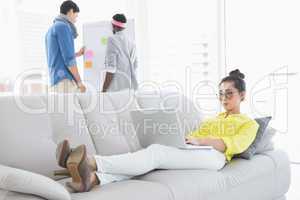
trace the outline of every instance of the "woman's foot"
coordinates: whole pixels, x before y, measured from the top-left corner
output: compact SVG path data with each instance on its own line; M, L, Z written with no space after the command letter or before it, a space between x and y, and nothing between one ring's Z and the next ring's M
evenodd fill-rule
M67 160L67 168L69 171L72 178L72 183L69 184L70 187L76 191L81 192L86 192L90 190L93 187L92 176L93 173L89 163L86 150L86 146L84 145L80 145L75 149L71 152Z
M70 144L69 144L68 140L64 140L58 144L56 150L56 159L59 166L63 168L67 168L67 161L70 154L74 149L70 148ZM88 162L93 171L97 171L97 165L95 160L92 156L88 156ZM59 170L58 172L60 172Z

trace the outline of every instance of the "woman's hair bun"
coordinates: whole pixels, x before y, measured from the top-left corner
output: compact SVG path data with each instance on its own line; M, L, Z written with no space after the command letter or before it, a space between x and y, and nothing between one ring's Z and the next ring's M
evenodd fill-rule
M241 78L239 79L244 79L245 77L245 75L238 70L240 69L238 69L231 71L229 74L229 76L234 77Z

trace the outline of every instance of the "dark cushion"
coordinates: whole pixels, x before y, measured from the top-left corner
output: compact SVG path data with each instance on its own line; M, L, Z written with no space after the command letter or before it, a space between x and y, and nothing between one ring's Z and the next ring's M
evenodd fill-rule
M262 153L265 151L271 150L270 149L270 145L272 149L273 147L271 140L274 134L274 131L266 131L266 129L272 117L271 116L267 116L269 117L257 118L255 119L259 126L256 136L255 140L253 142L248 148L247 150L246 150L242 153L235 156L236 157L247 159L251 159L256 153Z
M265 133L263 137L262 142L258 145L256 150L256 154L260 154L265 152L268 151L274 150L274 145L272 140L276 132L276 130L275 129L271 127L267 127L267 130L266 128Z

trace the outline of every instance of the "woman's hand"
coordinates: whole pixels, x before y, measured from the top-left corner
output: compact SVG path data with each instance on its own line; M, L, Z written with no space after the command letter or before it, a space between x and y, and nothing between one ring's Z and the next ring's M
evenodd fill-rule
M196 145L200 146L201 144L201 143L200 139L196 138L185 138L186 145L187 144Z
M211 146L215 149L221 152L225 152L226 150L226 146L223 140L221 139L201 138L203 139L195 138L187 138L185 139L187 144L195 145L202 146L200 145L206 146L204 145Z

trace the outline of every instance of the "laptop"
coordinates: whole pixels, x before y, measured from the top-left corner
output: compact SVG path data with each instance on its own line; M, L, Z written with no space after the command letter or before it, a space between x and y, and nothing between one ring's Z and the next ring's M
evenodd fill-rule
M191 149L189 150L198 149L212 149L212 146L200 146L196 145L186 144L185 139L185 135L186 131L184 129L183 122L181 122L177 111L173 109L140 109L136 110L133 110L130 112L133 123L136 130L137 136L141 146L145 148L152 144L159 144L176 147L182 149Z

